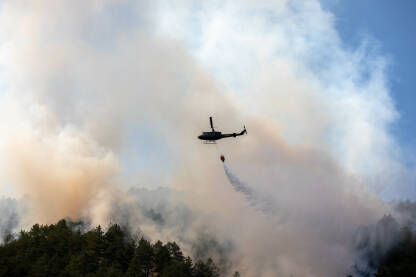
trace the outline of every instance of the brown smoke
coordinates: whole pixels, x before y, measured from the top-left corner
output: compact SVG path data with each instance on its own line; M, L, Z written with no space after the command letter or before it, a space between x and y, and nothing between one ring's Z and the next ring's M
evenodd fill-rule
M353 260L351 245L352 236L358 226L377 219L390 208L362 183L361 179L349 172L319 143L314 144L332 119L325 105L314 99L318 86L307 78L300 79L292 64L285 59L276 61L262 78L256 79L253 96L238 97L207 71L182 43L153 32L158 17L148 18L156 7L147 2L127 1L127 5L139 21L127 26L118 26L124 19L110 12L115 2L64 1L58 5L53 1L42 1L33 6L23 2L7 2L0 11L3 25L1 32L13 46L6 66L9 70L10 96L18 105L16 113L3 109L7 115L1 117L2 122L10 117L13 128L1 128L2 163L9 180L30 203L26 222L50 223L67 216L76 219L84 217L96 224L106 224L114 217L128 222L133 231L141 230L153 239L188 241L196 239L202 230L215 236L221 241L233 240L233 250L229 255L232 265L247 276L338 276L346 273ZM143 140L147 135L157 146L146 145L140 151L165 149L171 161L158 160L158 164L148 170L160 178L149 186L158 187L158 180L167 179L170 187L178 191L181 196L171 200L181 202L191 211L189 217L177 213L175 204L167 214L176 220L161 226L147 220L135 204L146 201L125 192L125 186L151 182L142 176L132 184L124 184L121 171L136 165L123 163L123 153L132 149L135 144L128 136L132 129L137 136L132 140ZM218 131L240 131L245 122L249 135L235 139L231 138L219 144L235 174L253 189L272 198L271 215L266 216L251 207L244 197L233 190L224 174L214 148L200 143L196 137L202 129L208 129L208 115L213 115ZM296 130L288 133L302 135L290 144L281 136L284 130ZM285 74L277 79L273 75L276 69L284 70ZM285 113L279 117L272 116L277 107ZM164 170L168 163L172 168L170 176ZM6 108L9 98L4 97L2 107ZM312 139L301 140L305 134L311 134ZM185 243L184 248L189 254L192 248Z
M71 130L64 130L55 134L40 135L20 133L18 137L11 137L11 141L7 144L8 162L7 168L11 174L11 180L18 186L18 190L29 198L31 209L27 215L31 222L53 223L61 218L68 217L75 219L80 218L92 199L96 197L98 193L109 185L112 178L117 175L118 167L117 160L109 151L99 147L91 140Z

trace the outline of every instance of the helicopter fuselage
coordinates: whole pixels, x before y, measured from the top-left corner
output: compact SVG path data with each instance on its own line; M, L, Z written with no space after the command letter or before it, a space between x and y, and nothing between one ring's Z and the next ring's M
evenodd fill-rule
M241 134L234 133L228 134L223 134L220 132L215 131L213 132L203 132L202 135L198 136L198 139L210 141L215 141L223 138L232 137L236 137Z
M198 135L198 139L206 141L210 141L213 142L220 139L230 137L235 137L247 134L245 127L244 126L244 130L239 133L235 133L223 134L221 132L215 131L212 122L212 117L210 117L210 123L212 131L208 132L203 132L199 137Z

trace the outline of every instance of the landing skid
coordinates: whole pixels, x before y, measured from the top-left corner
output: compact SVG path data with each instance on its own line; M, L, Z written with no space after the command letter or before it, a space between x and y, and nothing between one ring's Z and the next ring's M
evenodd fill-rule
M218 144L214 141L210 141L208 142L203 142L203 144Z

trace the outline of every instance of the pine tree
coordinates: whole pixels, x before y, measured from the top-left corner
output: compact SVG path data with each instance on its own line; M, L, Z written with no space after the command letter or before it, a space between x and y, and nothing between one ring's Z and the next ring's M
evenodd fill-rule
M21 231L19 235L0 246L0 276L16 277L25 276L96 277L117 276L148 277L154 275L162 277L219 277L218 269L210 258L206 263L199 261L194 265L192 260L189 256L185 258L179 246L174 242L169 242L164 245L160 240L153 245L142 237L136 245L127 232L118 225L111 225L105 234L100 226L83 234L75 224L62 220L54 225L33 225L29 232Z
M154 261L154 254L153 249L149 241L148 241L143 238L141 238L138 243L138 245L136 249L135 254L130 264L127 272L127 276L132 277L148 277L153 267Z
M157 241L154 245L153 247L154 253L154 271L160 274L164 268L171 264L171 257L169 251L166 246L165 247L161 241Z

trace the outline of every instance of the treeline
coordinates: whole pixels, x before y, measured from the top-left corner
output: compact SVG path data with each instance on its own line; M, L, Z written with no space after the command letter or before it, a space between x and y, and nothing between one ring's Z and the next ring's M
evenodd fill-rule
M388 252L386 256L382 260L375 275L377 277L388 277L411 276L416 276L416 239L414 234L409 226L408 226L401 229L401 239L399 243Z
M385 252L382 250L383 246L376 242L367 258L370 268L375 268L375 270L359 270L353 274L346 276L349 277L404 277L416 276L416 237L413 229L410 224L406 226L398 229L396 235L397 240L391 248ZM387 234L382 232L379 232L382 236Z
M211 259L195 262L189 257L184 256L179 246L174 242L163 243L159 241L153 244L149 241L143 238L137 241L133 240L130 235L117 224L112 225L105 233L100 226L87 232L83 232L63 219L56 224L48 225L34 225L30 231L21 231L16 240L9 235L0 247L0 276L29 276L33 277L44 276L76 277L80 276L93 277L113 276L138 277L158 276L163 277L214 277L219 276L219 270Z

